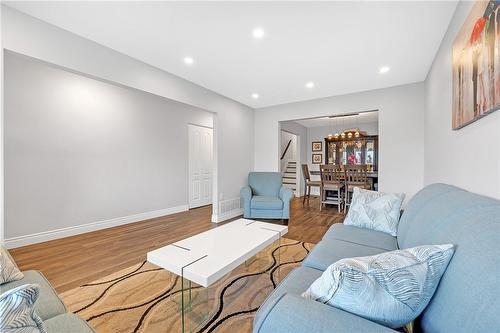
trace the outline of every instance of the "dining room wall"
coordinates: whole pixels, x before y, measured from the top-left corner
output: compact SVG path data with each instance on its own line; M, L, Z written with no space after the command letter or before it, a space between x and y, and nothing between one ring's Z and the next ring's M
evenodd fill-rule
M389 192L404 192L410 199L423 185L423 157L424 89L424 82L337 96L280 105L255 110L254 145L255 171L279 171L278 159L280 122L285 121L354 113L371 110L379 110L379 190Z

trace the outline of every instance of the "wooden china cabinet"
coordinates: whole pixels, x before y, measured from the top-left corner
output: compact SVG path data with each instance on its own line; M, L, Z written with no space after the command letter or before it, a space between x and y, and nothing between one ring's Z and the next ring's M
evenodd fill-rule
M378 135L369 135L356 129L350 129L338 134L333 135L325 138L325 163L329 164L346 165L361 165L366 164L369 172L374 172L378 171Z

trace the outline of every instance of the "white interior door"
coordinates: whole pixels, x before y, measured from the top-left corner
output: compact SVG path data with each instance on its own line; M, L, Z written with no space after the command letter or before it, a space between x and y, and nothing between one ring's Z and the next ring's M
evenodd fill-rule
M189 208L193 208L211 204L212 196L212 177L213 133L213 129L189 124L188 126L189 148Z

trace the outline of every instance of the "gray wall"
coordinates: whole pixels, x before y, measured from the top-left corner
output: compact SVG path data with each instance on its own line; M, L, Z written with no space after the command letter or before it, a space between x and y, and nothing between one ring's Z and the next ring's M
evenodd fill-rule
M425 184L440 182L450 183L468 190L500 199L500 111L496 111L461 129L452 131L452 51L453 43L466 18L475 2L459 1L455 13L425 82Z
M148 93L103 82L65 71L27 57L6 51L4 57L5 95L5 238L9 238L89 223L141 213L186 205L188 198L188 155L187 124L192 123L212 127L212 113Z

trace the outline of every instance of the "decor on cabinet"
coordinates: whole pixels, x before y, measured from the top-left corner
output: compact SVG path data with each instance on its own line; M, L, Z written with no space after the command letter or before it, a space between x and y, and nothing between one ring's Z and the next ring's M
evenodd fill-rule
M500 108L500 55L498 54L500 46L500 35L497 30L500 25L499 1L489 0L491 1L477 1L474 5L453 44L453 63L452 67L453 85L452 129L457 130Z

